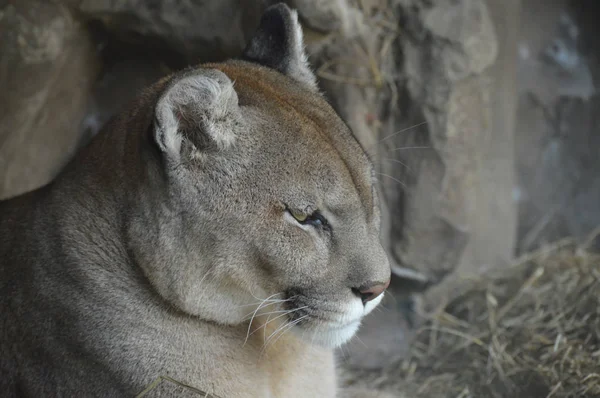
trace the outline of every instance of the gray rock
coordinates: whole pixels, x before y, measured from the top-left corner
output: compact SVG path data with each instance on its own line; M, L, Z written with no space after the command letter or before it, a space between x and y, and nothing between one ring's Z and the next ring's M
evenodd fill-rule
M276 0L222 0L216 1L186 0L70 0L87 18L102 22L105 27L120 40L151 49L161 48L172 50L184 56L188 63L215 61L239 55L252 34L264 9ZM302 22L314 29L323 32L330 32L341 28L347 6L345 0L324 1L316 0L288 0L285 2L298 10Z
M548 3L541 0L532 0L524 3L524 18L537 21L535 24L526 24L520 39L519 86L519 109L516 129L518 184L514 194L519 206L519 252L525 252L566 237L575 238L583 242L600 223L600 157L598 153L600 138L597 110L600 105L600 97L594 87L594 81L600 81L600 43L597 39L597 20L600 10L598 3L591 1L569 2L565 0Z
M326 1L318 0L289 0L285 2L291 7L297 10L300 18L306 25L315 30L326 33L342 29L347 17L345 15L349 7L346 0L330 0Z
M52 1L42 0L21 0L17 2L10 2L0 9L0 56L2 60L0 70L0 85L2 92L0 99L0 198L10 197L36 188L49 182L68 160L78 145L79 137L79 125L84 115L88 97L99 69L95 48L85 28L71 14L66 7Z
M105 62L103 75L96 83L92 92L85 118L81 125L82 140L86 142L99 132L109 119L117 114L129 104L138 95L146 88L173 71L164 64L154 59L124 58L116 57Z
M406 196L405 219L400 240L395 240L393 252L400 262L422 270L438 282L446 275L457 271L462 273L477 272L486 267L506 266L513 257L516 222L516 210L512 197L514 157L513 138L515 71L509 66L516 59L511 50L517 36L505 22L518 14L518 2L502 5L495 1L465 0L455 2L435 1L429 6L404 8L412 22L407 27L407 39L403 41L404 67L406 72L409 101L414 102L418 113L427 121L427 135L422 138L435 154L424 167L417 154L405 154L407 163L420 165L421 174L436 176L426 184L415 184L413 191ZM409 137L399 137L395 146L413 145Z
M79 9L88 18L101 21L118 39L152 50L162 47L175 51L184 56L191 63L221 60L239 54L257 25L264 6L263 1L227 0L212 1L194 0L80 0Z

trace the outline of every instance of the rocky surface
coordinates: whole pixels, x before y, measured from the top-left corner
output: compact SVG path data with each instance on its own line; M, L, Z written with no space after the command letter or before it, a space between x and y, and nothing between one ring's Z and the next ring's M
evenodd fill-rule
M261 1L226 0L213 1L137 0L78 0L78 9L86 18L100 22L120 40L134 46L152 51L174 52L181 56L189 63L215 61L239 54L258 23L263 6Z
M80 124L84 116L92 87L99 70L95 47L85 26L74 18L73 14L63 5L55 1L39 0L6 1L0 8L0 58L0 85L2 92L0 99L0 198L10 197L36 188L49 182L69 159L79 143Z
M519 206L519 251L523 252L568 236L583 239L600 224L600 181L597 177L600 169L598 108L600 100L597 90L600 74L600 44L597 40L597 19L600 14L600 8L597 2L586 0L574 2L564 1L547 2L540 0L531 0L524 5L524 18L537 20L535 25L525 25L519 43L519 109L516 136L518 183L515 193Z

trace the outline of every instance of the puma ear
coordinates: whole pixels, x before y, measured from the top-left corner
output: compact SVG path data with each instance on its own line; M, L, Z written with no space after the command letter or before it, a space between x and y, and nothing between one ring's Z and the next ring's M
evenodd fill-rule
M199 69L179 77L171 82L158 101L155 110L155 124L154 129L155 139L160 149L170 157L174 159L193 157L206 150L219 150L226 149L234 142L236 131L240 118L237 95L233 87L232 81L222 72L212 69Z
M272 68L288 76L305 85L312 90L317 91L316 78L309 66L304 48L302 29L298 21L297 11L291 9L282 2L266 9L261 19L258 29L245 50L243 55L243 59Z

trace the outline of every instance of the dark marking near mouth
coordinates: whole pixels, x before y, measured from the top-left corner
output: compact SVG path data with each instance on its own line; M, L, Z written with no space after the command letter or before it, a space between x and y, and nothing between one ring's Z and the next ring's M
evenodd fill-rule
M289 301L284 302L284 309L291 311L288 315L289 321L294 321L304 316L311 315L312 309L309 303L308 297L303 293L301 289L295 288L291 288L285 291L285 299ZM304 319L298 323L304 323L305 321ZM307 308L301 308L307 306Z

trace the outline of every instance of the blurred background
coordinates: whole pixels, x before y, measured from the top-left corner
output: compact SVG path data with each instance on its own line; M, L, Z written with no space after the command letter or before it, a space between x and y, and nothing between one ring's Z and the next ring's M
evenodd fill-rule
M396 274L381 310L370 317L355 340L339 351L343 383L364 385L409 397L497 397L600 396L600 376L595 369L600 357L600 323L596 229L600 224L600 98L595 89L600 80L599 0L287 0L298 11L305 30L306 48L324 94L349 124L376 164L383 203L383 238ZM187 66L239 56L265 8L274 1L252 0L0 0L0 198L8 198L44 185L118 112L144 88L163 76Z

